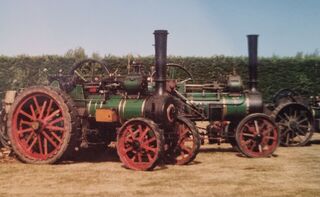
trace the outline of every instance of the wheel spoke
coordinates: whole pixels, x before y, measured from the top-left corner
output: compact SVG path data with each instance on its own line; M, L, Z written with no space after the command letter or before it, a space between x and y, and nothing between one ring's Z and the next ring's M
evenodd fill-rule
M290 120L290 118L288 114L287 113L283 113L283 115L287 118L285 119Z
M144 145L142 146L145 150L150 151L155 153L157 150L157 148L154 148L147 145Z
M48 116L43 119L46 121L48 121L52 119L52 118L60 113L60 109L58 109L52 113Z
M151 142L156 141L156 137L155 136L149 139L144 141L143 144L144 145L149 145Z
M54 100L50 99L49 103L46 114L45 116L49 116L49 114L50 114L53 102L53 101Z
M21 114L27 117L31 120L35 120L35 118L31 115L27 113L23 110L21 108L20 113Z
M18 130L18 135L21 135L25 133L34 131L33 128L25 128L27 129Z
M27 121L23 120L21 120L20 123L20 125L26 125L31 127L32 126L32 122Z
M40 110L40 107L36 97L34 95L32 98L34 102L35 106L36 104L36 109L39 114Z
M127 147L129 148L125 148L125 152L127 153L133 150L133 147L131 146Z
M62 121L64 121L64 118L62 117L60 117L56 119L49 122L48 125L52 126L53 125Z
M275 140L275 137L269 136L265 136L264 138L268 139Z
M254 120L255 130L257 134L260 134L260 132L257 120Z
M132 129L132 125L128 125L130 126L127 128L127 130L129 133L132 139L135 139L134 133Z
M51 131L65 131L65 128L64 127L52 126L48 125L47 127L46 125L46 129L47 129Z
M47 104L47 101L44 101L43 106L42 104L41 110L39 114L39 119L42 119L44 114L45 109Z
M53 132L51 132L51 135L61 143L63 143L62 139L55 133Z
M151 155L151 154L146 153L148 154L146 154L148 158L148 161L152 161L153 159Z
M42 135L56 148L58 148L58 146L48 134L44 131L43 130Z
M32 142L31 144L27 149L29 152L31 150L34 145L35 145L37 141L37 137L35 137Z
M255 135L254 134L244 133L241 135L249 137L254 137Z
M41 140L41 136L39 135L37 135L37 139L39 148L40 154L43 154L43 149Z
M245 125L245 126L248 130L250 132L254 134L256 134L256 132L255 127L251 127L250 125Z
M138 159L138 162L142 162L142 153L140 152L139 151L136 155Z
M25 141L27 145L28 144L29 144L30 141L34 135L34 133L31 133Z
M299 121L298 120L298 124L300 124L306 121L308 121L308 118L305 118L303 119Z
M30 105L30 109L33 119L36 119L37 118L33 105Z
M47 155L48 153L48 143L46 142L48 142L46 138L44 138L44 154Z
M141 132L140 141L144 140L143 139L147 134L150 130L149 127L146 127L144 131L143 132L141 127Z

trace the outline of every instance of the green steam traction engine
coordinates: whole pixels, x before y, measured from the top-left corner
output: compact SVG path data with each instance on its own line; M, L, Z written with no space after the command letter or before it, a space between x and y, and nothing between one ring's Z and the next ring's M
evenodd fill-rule
M180 65L171 64L171 73L169 69L169 75L179 74L178 68L183 69L186 74L189 78L179 81L175 77L169 82L168 87L169 91L177 100L180 113L189 119L196 121L208 121L209 123L202 133L208 139L209 143L217 143L228 142L243 154L249 157L263 157L271 155L276 149L279 143L279 133L278 128L274 121L267 115L263 113L263 103L261 94L257 91L257 35L248 35L249 55L249 90L244 90L241 78L234 73L228 76L224 82L214 82L206 84L193 84L185 83L192 78L190 73Z
M126 167L136 170L149 170L154 168L162 158L177 164L186 164L192 161L197 155L200 145L200 139L197 128L189 119L179 116L174 97L166 92L167 30L157 30L154 32L155 38L155 68L154 87L148 88L148 76L144 72L140 64L133 64L126 75L122 76L111 74L104 63L94 60L85 60L76 64L68 75L61 74L50 76L50 86L37 86L27 88L17 94L15 91L8 91L4 100L5 108L3 114L8 114L2 117L7 124L2 126L2 139L6 138L5 143L9 142L16 155L22 162L42 164L54 163L67 158L76 149L98 144L108 145L111 141L116 141L118 155Z

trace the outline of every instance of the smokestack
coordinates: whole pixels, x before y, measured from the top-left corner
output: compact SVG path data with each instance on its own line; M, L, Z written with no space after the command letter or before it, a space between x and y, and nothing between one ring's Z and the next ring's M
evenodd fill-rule
M257 71L258 61L257 57L258 39L258 35L247 35L248 41L248 52L249 64L248 68L249 72L249 83L248 81L249 88L252 92L256 92L257 90Z
M156 87L155 87L157 95L162 95L165 93L166 87L166 72L167 68L166 63L167 65L167 39L168 31L166 30L156 30L154 31L155 39L155 83Z

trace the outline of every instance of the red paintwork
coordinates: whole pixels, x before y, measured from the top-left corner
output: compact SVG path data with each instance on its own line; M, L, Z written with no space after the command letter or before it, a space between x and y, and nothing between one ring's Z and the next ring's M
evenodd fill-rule
M157 143L157 139L155 135L153 130L148 125L141 121L134 121L133 123L126 125L121 136L118 140L118 152L124 165L132 169L139 170L147 170L151 168L157 160L158 156L159 148Z
M49 96L38 92L37 94L29 95L23 99L15 110L13 114L12 124L13 140L19 150L26 156L32 159L39 160L45 160L55 155L61 147L63 143L64 134L66 130L64 122L64 113L57 102Z
M193 155L193 153L195 146L193 136L190 128L183 122L177 121L176 126L177 127L179 127L175 130L179 133L178 134L179 137L177 145L177 149L175 152L176 156L175 161L176 159L176 164L181 165L185 164Z
M260 119L251 119L246 122L243 126L240 131L240 145L244 151L248 153L251 157L262 157L271 154L275 149L278 145L278 141L279 137L278 134L277 129L278 128L274 127L273 123L266 119L262 117L258 118ZM258 124L257 125L259 129L257 131L254 121L256 120ZM261 136L259 140L259 135Z

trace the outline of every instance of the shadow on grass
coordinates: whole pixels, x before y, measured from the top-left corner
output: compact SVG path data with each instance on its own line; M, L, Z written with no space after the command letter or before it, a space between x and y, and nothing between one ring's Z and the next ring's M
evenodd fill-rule
M238 151L231 147L229 148L213 147L205 147L207 148L203 148L199 150L199 153L205 153L220 152L238 152Z
M117 162L121 163L119 158L117 154L117 150L114 148L109 148L111 147L105 148L100 148L102 147L98 148L92 148L82 149L74 155L73 155L71 159L67 161L65 161L61 164L79 163L86 162L98 163L103 162Z
M318 140L312 140L307 144L310 145L314 145L312 144L319 145L320 145L320 139L316 139Z

